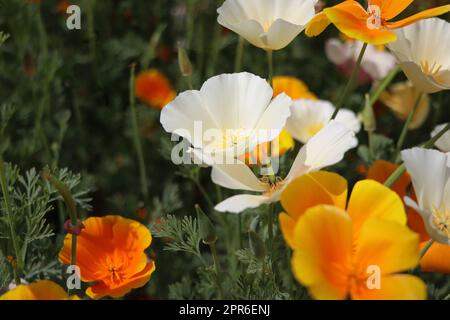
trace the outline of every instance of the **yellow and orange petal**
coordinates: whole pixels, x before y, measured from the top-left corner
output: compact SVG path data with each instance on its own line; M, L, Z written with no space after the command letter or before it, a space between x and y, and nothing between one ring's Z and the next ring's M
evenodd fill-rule
M55 283L51 281L47 280L40 280L40 281L33 283L25 285L20 285L13 289L0 296L0 300L81 300L78 296L74 295L69 297L66 292L62 287Z
M383 160L376 160L369 169L366 176L367 179L374 180L384 184L385 182L391 175L399 166L396 164ZM396 182L391 189L397 193L402 200L404 196L406 196L408 188L411 183L411 179L408 173L406 171Z
M148 259L144 251L151 243L152 238L148 228L136 221L114 215L100 218L94 217L88 219L83 223L85 227L77 239L77 248L76 263L80 268L81 279L86 282L94 282L93 286L85 292L94 299L108 295L115 297L121 296L127 293L132 289L142 286L148 281L155 268L154 262ZM72 235L68 234L65 238L64 245L59 254L60 261L65 264L70 264Z
M356 242L362 228L368 219L375 218L396 222L405 227L407 220L403 202L397 194L382 184L373 180L362 180L355 184L348 203L347 211L352 219L353 225L353 235Z
M169 79L159 71L155 69L149 69L151 70L144 71L137 75L135 82L135 95L141 100L146 103L150 106L156 108L161 109L175 98L176 94L170 83Z
M386 29L368 29L368 21L370 16L366 10L356 1L345 1L339 5L329 8L324 9L324 12L328 18L339 30L350 38L357 39L363 42L378 45L395 41L397 38L396 34Z
M325 29L331 22L343 33L349 37L369 44L380 45L395 41L397 38L396 34L389 30L403 27L423 19L441 15L450 11L450 5L447 5L422 11L412 16L396 22L389 22L387 21L397 16L408 7L412 0L371 0L370 4L379 8L381 12L369 12L364 7L356 1L352 0L346 0L335 6L326 8L312 19L307 26L306 33L309 36L316 36L325 30ZM373 28L370 24L371 19L379 19L379 21L374 20ZM381 17L376 17L377 13Z
M317 100L317 97L312 93L304 82L294 77L288 76L277 76L273 78L273 96L276 96L283 92L289 96L292 100L305 99Z
M316 299L345 299L348 295L348 287L351 262L352 240L351 232L352 226L351 219L344 210L332 206L320 205L307 210L298 222L295 228L295 236L298 247L294 251L292 261L292 270L297 280L307 287L311 295Z
M281 213L279 217L280 227L287 243L292 248L296 247L293 231L298 220L308 209L320 204L332 205L345 210L347 195L347 181L342 177L334 173L323 171L316 172L304 175L296 179L289 184L281 195L281 204L287 213Z
M446 13L450 12L450 5L446 5L442 6L425 10L414 15L406 18L399 21L386 23L386 27L391 29L395 29L404 27L414 23L421 20L438 16L442 15Z

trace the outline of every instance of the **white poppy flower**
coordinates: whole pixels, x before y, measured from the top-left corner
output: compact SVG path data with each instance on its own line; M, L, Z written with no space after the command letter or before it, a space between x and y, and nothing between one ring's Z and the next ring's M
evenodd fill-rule
M219 24L235 32L257 47L267 50L279 50L285 47L299 34L304 30L307 24L315 15L315 7L317 0L226 0L222 6L217 11L219 15L218 20Z
M333 38L326 41L325 48L325 52L329 60L339 67L347 69L350 73L359 56L363 43L355 40L347 41L342 41L336 38ZM368 45L365 52L361 65L361 69L367 73L370 76L371 80L380 80L386 77L391 70L396 66L396 59L392 54L382 49L378 46Z
M279 201L281 193L290 182L301 175L316 171L341 161L346 151L356 146L357 142L353 132L344 125L335 121L331 121L327 126L320 131L305 144L300 150L287 176L284 180L277 180L271 184L266 177L260 179L254 174L250 168L243 163L239 163L234 165L214 165L211 176L214 183L229 189L250 191L260 193L256 195L252 194L244 194L233 196L219 203L215 208L219 212L239 213L247 209L259 207L261 205Z
M396 32L398 38L396 42L390 43L388 46L392 52L397 58L401 67L406 75L414 84L418 88L426 93L434 93L442 90L446 90L450 89L450 23L438 18L432 18L420 21L408 26L394 31Z
M443 135L436 141L435 146L444 152L450 152L450 131L448 131ZM444 129L444 127L448 124L443 124L438 126L432 131L431 136L432 137L436 136L440 131Z
M422 148L415 148L402 151L402 158L408 171L411 176L414 189L418 199L417 203L408 197L405 197L405 203L416 210L422 217L427 231L430 237L436 241L443 244L450 245L450 153L443 153L437 150L430 150Z
M235 74L224 74L210 78L203 85L199 91L195 90L186 91L180 94L161 111L160 122L165 130L187 139L192 145L194 155L209 164L213 164L207 159L232 159L241 156L259 144L271 141L280 134L290 113L290 107L292 101L284 92L272 100L273 90L265 80L255 75L243 72Z
M335 110L335 108L330 102L322 100L300 99L293 102L291 109L291 117L287 120L286 129L295 139L303 143L305 143L320 130L325 127L330 120ZM361 127L361 124L355 113L347 109L341 109L336 117L336 121L344 124L349 129L356 133L360 131Z

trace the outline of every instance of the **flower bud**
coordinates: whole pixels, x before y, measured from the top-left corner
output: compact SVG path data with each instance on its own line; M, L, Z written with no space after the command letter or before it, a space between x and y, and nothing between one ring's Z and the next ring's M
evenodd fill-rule
M376 130L376 118L374 113L372 104L371 104L369 95L366 94L365 99L365 105L363 110L360 114L359 116L364 126L364 130L368 132L372 132Z
M199 205L195 205L195 207L197 215L198 222L199 232L201 238L205 244L211 244L216 242L217 238L215 231L215 229L210 219L204 212L200 207Z
M260 260L264 259L266 257L267 253L266 247L264 243L255 231L251 230L250 229L248 233L249 235L249 245L252 252L255 257Z
M182 47L180 46L178 49L178 59L179 67L180 71L183 76L188 77L192 75L193 69L191 62L187 54L186 50Z

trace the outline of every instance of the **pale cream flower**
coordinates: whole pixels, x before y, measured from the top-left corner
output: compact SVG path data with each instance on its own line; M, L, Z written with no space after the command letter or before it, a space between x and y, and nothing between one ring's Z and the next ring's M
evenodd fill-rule
M292 40L305 29L306 25L315 15L315 6L318 0L226 0L222 6L217 11L219 15L218 20L219 24L235 32L257 47L267 50L279 50L289 45Z
M286 129L294 138L302 143L305 143L319 131L328 124L335 110L335 108L330 102L322 100L298 99L300 100L295 100L291 109L291 115L288 119L286 125ZM361 123L355 113L347 109L341 109L336 117L336 121L343 124L355 133L359 132L361 128Z
M429 93L434 93L443 90L450 90L450 23L438 18L432 18L423 20L403 28L395 30L398 38L396 42L390 43L388 46L392 52L397 58L401 68L414 85L424 92Z
M417 198L417 203L413 200L407 197L405 199L406 204L414 209L421 215L428 233L431 238L438 242L446 245L450 245L450 153L443 153L437 150L432 150L421 148L414 148L402 151L402 158L408 171L411 176L414 188Z
M286 178L282 179L277 178L271 183L266 175L260 180L249 167L242 163L231 165L214 165L211 176L214 183L229 189L250 191L260 193L258 194L242 194L233 196L216 205L215 209L220 212L239 213L247 209L259 207L261 205L279 201L281 193L290 182L301 175L311 172L316 171L341 161L346 151L356 146L357 142L353 132L344 125L335 121L331 121L326 127L321 130L304 145L300 150Z
M260 144L271 141L279 135L285 125L287 119L290 115L290 107L292 100L284 93L280 94L272 100L273 90L265 80L255 75L244 72L235 74L224 74L210 78L203 85L199 91L195 90L186 91L180 94L162 110L160 120L163 127L166 131L185 138L191 143L195 156L208 164L211 159L230 159L239 157Z

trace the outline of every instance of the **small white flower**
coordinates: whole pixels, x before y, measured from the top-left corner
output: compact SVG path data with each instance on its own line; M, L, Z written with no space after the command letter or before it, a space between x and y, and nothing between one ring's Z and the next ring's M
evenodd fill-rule
M286 124L286 129L294 138L302 143L305 143L319 131L327 125L331 118L335 110L335 108L330 102L322 100L299 99L294 102L291 108L291 115ZM341 109L336 117L336 121L342 123L349 129L356 133L360 131L361 127L361 124L355 113L347 109Z
M373 45L368 45L361 64L361 68L369 75L372 80L380 80L386 77L391 70L396 66L396 59L392 54ZM340 67L348 67L350 71L357 61L360 52L363 45L363 43L355 40L351 41L342 41L336 38L328 39L325 45L325 51L328 58L331 61L336 65Z
M395 30L398 38L396 42L390 43L388 46L392 52L397 58L401 67L406 75L414 84L418 88L426 93L434 93L443 90L450 90L450 23L438 18L432 18L423 20L403 28Z
M331 121L325 128L320 131L305 144L300 150L286 178L283 180L278 179L272 183L264 176L261 180L254 174L250 168L243 163L232 165L214 165L211 176L214 183L229 189L250 191L260 193L258 194L244 194L233 196L219 203L215 208L219 212L239 213L247 209L259 207L261 205L279 201L281 193L290 182L301 175L316 171L341 161L346 151L356 146L357 142L353 132L344 125L335 121Z
M405 202L408 206L413 208L421 215L428 233L431 238L440 243L450 245L450 153L443 153L437 150L429 150L422 148L415 148L402 151L402 158L411 177L417 199L417 203L410 198L405 197Z
M209 164L214 159L232 159L241 156L259 144L271 141L277 137L285 125L286 121L290 114L290 107L292 101L284 92L272 100L273 90L264 79L246 72L234 74L224 74L210 78L203 85L199 91L195 90L186 91L180 94L162 110L160 121L165 130L187 139L192 145L194 155Z
M435 146L444 152L450 152L450 131L448 131L443 135L436 141ZM436 136L440 131L444 129L444 127L448 124L443 124L439 125L432 131L431 136L432 137Z
M257 47L267 50L279 50L285 47L299 34L304 30L307 24L315 16L315 6L318 0L226 0L222 6L217 11L219 15L218 20L219 24L235 32Z

